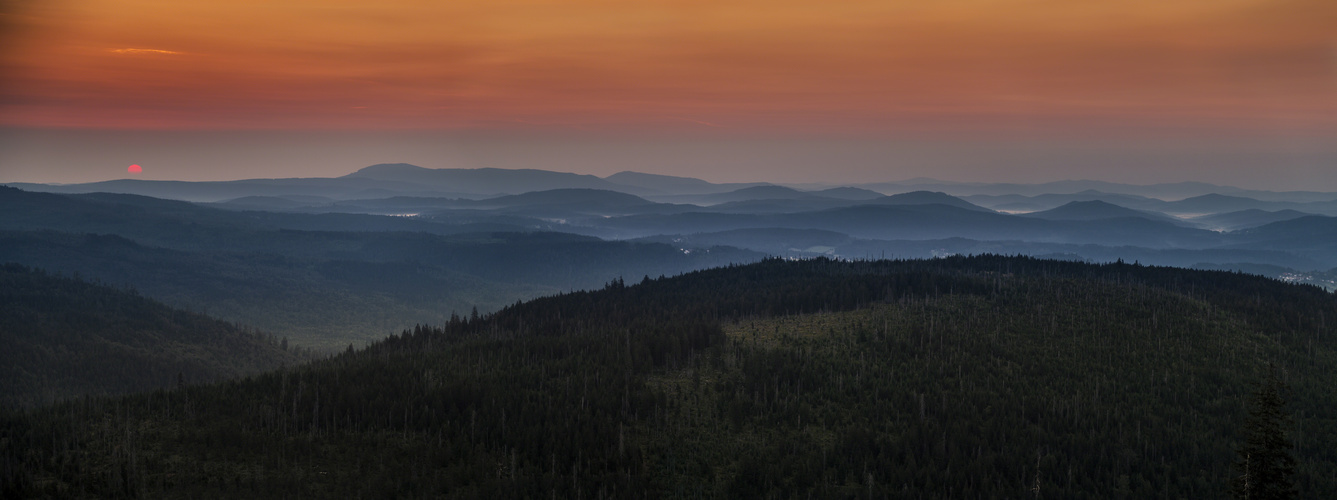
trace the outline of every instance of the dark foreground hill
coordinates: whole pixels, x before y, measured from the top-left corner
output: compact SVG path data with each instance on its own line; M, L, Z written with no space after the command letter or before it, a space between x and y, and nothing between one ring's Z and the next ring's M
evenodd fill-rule
M0 358L0 406L31 406L84 395L122 394L174 386L186 382L216 381L299 363L307 359L274 338L195 313L172 309L135 293L48 274L9 263L0 267Z
M672 497L765 498L1017 498L1038 495L1047 498L1220 498L1226 496L1245 419L1245 400L1268 363L1276 363L1289 386L1297 486L1302 498L1337 497L1337 325L1337 301L1320 289L1234 273L986 256L918 261L767 261L567 294L517 304L490 315L414 330L325 361L237 381L116 399L90 399L0 419L0 478L5 496L295 497L616 498Z

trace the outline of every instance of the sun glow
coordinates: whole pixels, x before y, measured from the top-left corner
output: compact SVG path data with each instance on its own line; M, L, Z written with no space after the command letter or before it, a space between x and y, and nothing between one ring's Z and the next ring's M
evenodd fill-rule
M1337 1L1215 1L1046 2L1034 0L854 1L818 5L810 2L738 0L716 2L571 0L409 1L178 2L93 0L31 9L18 19L30 29L0 56L0 125L130 128L391 129L665 129L970 132L1024 129L1037 132L1153 128L1280 132L1337 130L1337 94L1333 93L1332 37ZM87 47L122 47L97 51L95 58Z

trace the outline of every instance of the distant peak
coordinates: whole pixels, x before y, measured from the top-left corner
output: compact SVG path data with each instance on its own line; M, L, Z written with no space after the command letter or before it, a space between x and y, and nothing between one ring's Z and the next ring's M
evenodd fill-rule
M963 201L958 198L939 191L918 190L908 192L895 194L888 196L887 199L892 200L914 200L926 202Z
M388 172L420 171L430 169L406 163L385 163L383 164L376 164L362 168L349 175L354 176L361 174L383 173Z
M1115 204L1100 200L1079 200L1072 201L1058 207L1045 211L1048 213L1060 213L1078 210L1090 211L1095 210L1104 211L1100 213L1138 213L1137 211Z
M646 173L634 171L621 171L604 177L605 179L609 179L633 177L653 178L674 179L681 179L700 180L694 178L688 177Z
M1129 217L1134 217L1152 220L1167 221L1169 217L1151 212L1145 212L1137 210L1100 200L1090 200L1088 201L1072 201L1058 207L1043 211L1025 214L1030 217L1053 220L1096 220Z
M916 191L911 191L892 196L909 195L924 195L947 196L951 196L941 191L919 190L914 190Z
M936 204L952 206L965 209L988 212L992 211L948 194L937 191L920 190L896 194L877 199L877 203L882 204L905 205L925 205Z
M761 185L742 188L733 191L739 193L767 192L782 193L800 193L801 191L788 187L770 184Z
M692 177L677 176L658 174L654 174L632 171L622 171L602 178L611 182L624 182L628 183L645 182L668 182L685 183L701 185L711 185L708 181Z
M1202 195L1186 198L1179 201L1249 201L1253 201L1252 199L1238 196L1226 195L1218 193L1208 193Z
M1105 207L1126 208L1100 200L1078 200L1076 201L1072 201L1063 205L1063 207Z

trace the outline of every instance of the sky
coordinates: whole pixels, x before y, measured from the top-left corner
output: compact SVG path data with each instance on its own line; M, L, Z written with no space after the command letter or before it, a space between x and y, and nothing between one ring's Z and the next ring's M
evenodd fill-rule
M1330 0L1138 0L1095 2L1065 0L805 1L777 0L459 0L453 1L235 0L3 0L0 8L0 182L82 182L125 177L128 164L144 165L143 178L197 180L342 175L372 163L408 162L431 168L539 168L605 175L624 170L694 176L714 181L867 182L932 177L949 180L1035 182L1080 178L1142 183L1200 180L1253 188L1337 191L1337 3Z

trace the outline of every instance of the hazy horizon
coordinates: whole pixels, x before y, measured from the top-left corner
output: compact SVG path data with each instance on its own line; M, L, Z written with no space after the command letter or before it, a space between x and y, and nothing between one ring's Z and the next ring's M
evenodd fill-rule
M0 0L0 345L0 489L8 497L427 497L998 498L1202 498L1291 496L1337 499L1337 326L1337 205L1337 0L838 0L284 0L280 1ZM610 175L626 171L705 180L701 182Z
M1039 183L1068 180L1090 180L1142 185L1189 181L1271 191L1337 191L1337 147L1319 140L1287 139L1223 141L1205 148L1206 141L1172 141L1147 139L1094 141L1028 140L892 140L861 137L732 137L669 135L516 134L412 131L328 132L25 130L0 129L0 181L69 184L121 179L216 181L262 178L337 177L377 163L408 163L427 168L478 168L537 169L605 176L624 171L700 178L712 182L766 182L796 184L855 184L929 178L952 182L982 182ZM140 175L125 172L131 163L144 166Z
M951 181L1022 182L1086 179L1142 184L1196 180L1256 189L1337 191L1337 67L1332 36L1337 4L1320 0L1088 4L1037 3L1024 0L919 2L856 1L824 6L801 2L548 2L525 0L435 3L404 1L335 4L305 0L276 5L200 2L99 1L7 3L0 15L0 181L73 183L121 178L130 163L144 166L143 179L214 180L341 175L375 163L406 162L432 168L532 168L601 175L627 170L702 178L713 182L848 183L890 181L925 176Z

